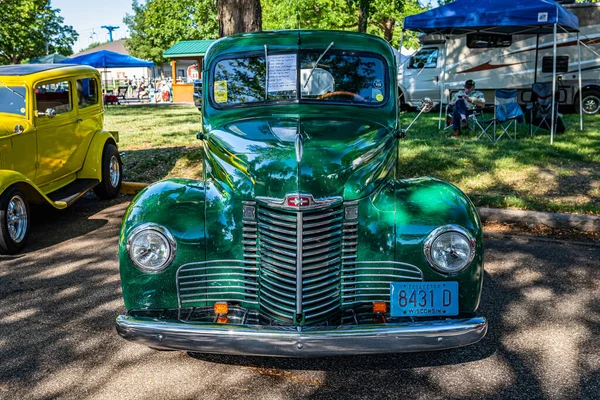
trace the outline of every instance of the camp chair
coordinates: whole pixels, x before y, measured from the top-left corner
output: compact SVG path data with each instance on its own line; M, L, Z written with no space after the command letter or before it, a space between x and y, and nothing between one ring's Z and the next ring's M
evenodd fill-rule
M479 124L479 120L485 117L485 109L491 109L491 107L484 107L482 108L475 108L472 112L468 117L468 127L471 131L476 132L478 128L482 129L481 125ZM446 121L448 121L448 117L452 118L452 114L450 114L449 109L452 106L448 103L445 108ZM449 130L448 135L452 134L453 125L445 123L444 131Z
M532 86L532 92L531 101L526 105L529 112L530 135L535 134L540 128L550 130L552 122L552 82L544 82L542 83L534 83ZM565 126L562 118L562 114L558 114L558 108L559 102L557 98L555 102L555 126L554 132L559 133L563 133L565 130ZM535 125L535 131L533 128Z
M485 136L490 142L496 142L506 135L509 139L516 140L517 124L524 123L524 114L517 100L518 93L516 89L508 90L501 89L495 91L494 102L494 115L492 119L486 120L475 120L483 132L478 136L478 140ZM512 138L510 130L512 126Z

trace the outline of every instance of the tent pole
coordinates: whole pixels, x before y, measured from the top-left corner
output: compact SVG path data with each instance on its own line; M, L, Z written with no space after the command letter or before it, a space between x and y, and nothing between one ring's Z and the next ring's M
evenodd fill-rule
M556 116L556 108L555 110L556 101L555 97L556 93L556 68L557 46L557 24L556 21L554 25L553 36L553 76L552 85L553 83L552 92L552 109L551 128L550 132L551 136L550 144L553 144L554 128Z
M403 66L402 59L402 50L405 30L404 29L404 24L403 22L403 27L401 33L401 37L399 51L399 62L398 69L396 72L396 77L398 77L398 73L402 67ZM399 93L398 94L396 109L397 126L399 130L401 127L400 117L401 107L401 101L400 96L403 96L403 94ZM401 84L401 82L397 82L397 88L396 88L398 91ZM403 72L402 77L404 77L404 73Z
M438 77L438 82L440 85L440 99L439 108L440 106L438 125L438 130L441 129L442 120L443 102L443 97L445 93L445 87L444 89L445 79L445 74L446 56L447 40L444 40L443 58L439 58L443 60L442 73L441 79L439 78Z
M537 71L538 65L539 39L539 34L540 33L536 34L536 49L535 56L534 79L534 83L537 83Z
M580 117L580 131L584 130L583 129L583 120L582 113L583 115L582 92L582 87L581 64L581 48L580 44L579 31L577 34L577 38L578 60L578 72L579 94L579 103L580 107L579 111Z

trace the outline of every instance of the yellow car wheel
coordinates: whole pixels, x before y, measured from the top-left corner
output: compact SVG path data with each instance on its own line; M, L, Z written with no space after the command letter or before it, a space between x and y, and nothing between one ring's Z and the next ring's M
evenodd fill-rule
M102 180L94 189L95 194L102 199L111 199L117 197L120 191L122 180L122 163L117 149L115 145L111 143L107 143L104 147L102 161Z
M31 219L29 205L22 191L17 187L13 186L5 191L0 197L0 254L15 254L21 251L24 247L29 234Z

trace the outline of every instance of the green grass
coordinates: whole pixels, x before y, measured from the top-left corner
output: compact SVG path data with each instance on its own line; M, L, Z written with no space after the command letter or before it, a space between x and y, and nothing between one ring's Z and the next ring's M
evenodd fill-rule
M584 117L584 131L579 132L579 119L577 115L565 115L567 133L556 135L552 146L548 131L540 130L534 137L530 137L527 124L519 127L516 143L503 138L500 142L477 141L475 135L469 132L459 138L449 138L438 129L438 112L423 115L413 126L400 146L399 176L412 177L426 175L433 176L452 182L468 194L476 205L481 206L560 212L573 212L600 215L600 115ZM125 180L151 182L168 177L179 176L193 178L201 177L201 150L196 135L201 125L200 113L193 106L112 106L106 111L105 128L120 131L120 148L123 158ZM406 126L416 113L402 113L402 125Z

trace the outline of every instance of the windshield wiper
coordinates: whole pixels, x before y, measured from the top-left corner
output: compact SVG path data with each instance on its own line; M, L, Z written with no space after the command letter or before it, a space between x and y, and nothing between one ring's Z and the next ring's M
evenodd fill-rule
M0 84L13 93L17 95L23 99L25 99L25 96L17 92L13 89L8 86L1 81L0 80Z
M311 70L303 87L305 89L314 71L317 67L320 61L323 57L330 49L330 48L334 46L334 42L331 42L327 48L325 50L318 58L316 62Z

